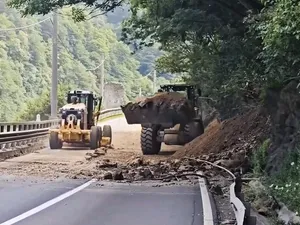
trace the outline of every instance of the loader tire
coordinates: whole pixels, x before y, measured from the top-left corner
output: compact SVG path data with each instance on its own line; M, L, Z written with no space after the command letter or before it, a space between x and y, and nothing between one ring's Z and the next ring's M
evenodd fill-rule
M63 144L62 145L62 141L59 139L58 134L59 133L51 132L50 134L49 141L50 149L61 149Z
M110 139L109 145L110 144L112 143L112 130L110 125L104 125L103 128L103 137L109 137Z
M193 122L186 125L185 125L184 129L185 143L191 142L193 140L197 137L203 134L204 132L204 128L203 123L199 122Z
M148 128L150 127L142 127L141 136L141 140L140 138L141 144L141 148L144 155L152 155L157 154L160 152L161 148L161 142L158 142L156 138L157 138L157 136L158 128L154 127Z
M93 126L91 127L90 140L90 149L94 150L95 149L99 148L100 146L100 142L102 138L102 129L101 127Z

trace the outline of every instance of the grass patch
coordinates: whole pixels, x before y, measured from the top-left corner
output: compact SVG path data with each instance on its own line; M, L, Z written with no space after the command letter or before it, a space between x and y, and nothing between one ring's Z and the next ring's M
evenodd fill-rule
M109 120L119 118L125 116L122 114L117 114L119 115L115 115L101 119L98 120L98 122L102 122L109 121Z

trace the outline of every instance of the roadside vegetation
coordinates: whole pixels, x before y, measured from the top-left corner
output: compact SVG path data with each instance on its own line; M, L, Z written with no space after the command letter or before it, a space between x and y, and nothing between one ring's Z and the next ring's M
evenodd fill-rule
M275 175L266 180L269 186L270 193L280 200L280 201L285 203L289 209L299 214L300 212L300 194L299 196L300 188L300 151L298 147L294 152L293 152L286 158L282 169Z
M300 198L299 194L300 188L300 149L298 147L285 157L281 170L271 175L267 173L266 169L270 139L267 139L253 154L252 161L253 177L260 178L258 181L254 181L248 185L246 193L247 198L251 201L254 207L258 209L260 213L269 217L270 221L275 224L284 224L276 219L278 215L274 212L279 207L278 203L284 203L288 209L295 213L296 216L299 216L300 208Z
M92 71L87 70L97 67L100 63L101 57L105 57L104 69L106 82L119 82L125 85L126 97L131 100L137 97L141 87L142 95L152 94L153 85L152 76L142 77L152 70L154 61L159 51L156 47L146 54L137 56L131 54L131 49L119 40L115 30L115 24L109 22L109 18L99 16L85 22L74 23L70 15L71 9L63 9L59 15L58 48L58 81L60 86L59 93L59 105L64 99L67 91L74 88L91 90L100 95L100 70ZM0 31L0 48L1 90L0 94L1 104L0 121L14 121L18 119L26 120L35 118L36 113L50 114L50 100L49 96L51 79L52 35L53 26L51 20L51 15L43 16L30 16L23 18L17 10L7 7L4 0L0 0L0 16L1 20ZM158 73L157 84L168 82L165 78ZM28 27L24 29L16 29L16 27ZM41 24L31 25L40 22Z

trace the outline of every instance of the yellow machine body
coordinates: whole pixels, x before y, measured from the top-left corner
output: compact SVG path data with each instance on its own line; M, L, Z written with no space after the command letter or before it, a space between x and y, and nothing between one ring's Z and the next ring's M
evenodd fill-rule
M50 135L50 145L51 149L56 149L62 147L62 143L74 143L91 144L93 150L98 147L103 147L108 146L112 143L111 133L111 129L109 125L105 125L102 132L102 127L98 126L92 126L91 129L87 129L87 112L85 104L81 103L76 104L68 104L63 107L62 110L70 110L68 109L76 110L81 112L81 116L78 118L73 114L69 114L66 118L62 118L60 123L58 127L53 129L49 129ZM108 131L104 129L108 127L110 132L106 132Z

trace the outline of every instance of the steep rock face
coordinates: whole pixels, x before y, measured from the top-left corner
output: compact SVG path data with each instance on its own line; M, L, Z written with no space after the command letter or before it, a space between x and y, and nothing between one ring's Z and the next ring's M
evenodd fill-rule
M268 89L266 99L266 104L270 117L272 126L271 131L271 136L272 144L269 150L269 158L267 168L268 173L276 173L281 167L283 162L286 155L293 151L295 151L300 139L299 129L300 127L300 87L298 87L298 82L294 81L288 83L284 88L280 89Z

